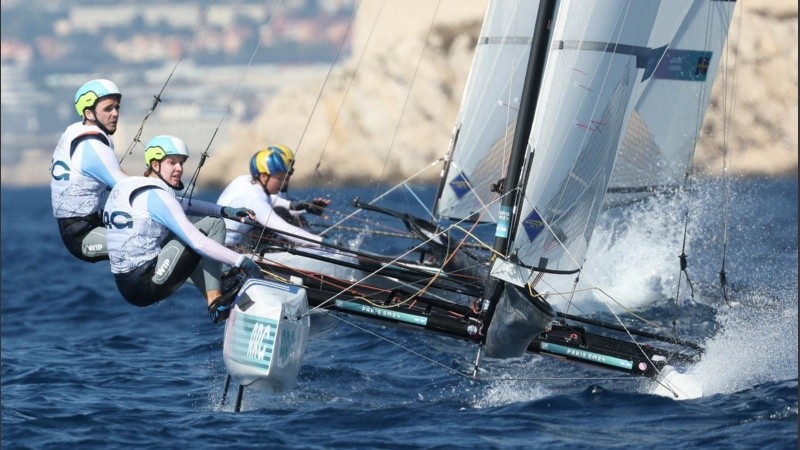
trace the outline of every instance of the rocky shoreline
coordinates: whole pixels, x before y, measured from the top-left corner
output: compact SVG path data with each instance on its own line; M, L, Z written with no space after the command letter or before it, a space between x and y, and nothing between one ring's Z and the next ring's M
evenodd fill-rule
M426 0L388 0L380 11L374 2L363 2L353 29L351 59L336 67L325 80L301 80L285 84L248 123L228 124L224 140L214 144L199 181L199 187L223 186L237 175L246 173L247 161L256 150L278 142L297 150L298 163L293 185L317 185L370 184L379 181L396 183L418 173L417 180L432 182L438 180L440 165L435 162L446 153L487 0L443 0L438 6ZM693 165L699 174L718 174L725 170L732 176L797 176L798 145L797 50L797 3L792 0L739 0L722 62L725 70L716 78ZM52 148L27 151L13 166L2 166L4 185L45 185L50 180L43 166L51 158ZM123 166L130 174L140 174L139 158L127 159ZM124 131L114 138L120 150L128 144ZM194 170L191 159L186 176Z

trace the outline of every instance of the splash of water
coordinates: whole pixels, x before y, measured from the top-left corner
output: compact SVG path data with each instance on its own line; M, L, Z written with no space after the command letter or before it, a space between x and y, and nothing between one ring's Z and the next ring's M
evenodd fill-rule
M736 392L764 382L798 378L798 322L797 293L793 299L778 302L758 292L747 297L747 301L721 312L720 321L723 325L721 331L706 344L706 352L700 361L689 370L690 374L702 383L705 394Z
M587 255L576 294L572 299L573 306L578 306L583 313L612 310L618 313L628 309L639 309L647 307L659 300L675 295L680 271L679 257L683 246L685 205L684 196L657 197L638 205L621 210L607 210L599 217ZM557 292L569 292L572 288L573 280L558 280L554 277L547 280L549 286ZM555 306L563 306L567 301L563 298L554 300ZM692 243L687 239L687 250Z
M495 380L484 389L474 400L473 407L478 408L487 408L521 402L526 402L545 398L554 395L554 392L544 387L540 384L534 384L532 385L530 381L511 378L507 380Z

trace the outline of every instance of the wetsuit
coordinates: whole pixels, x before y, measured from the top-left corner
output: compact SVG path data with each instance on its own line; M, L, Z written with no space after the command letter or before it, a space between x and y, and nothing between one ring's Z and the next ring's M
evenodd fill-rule
M245 257L223 246L225 235L225 226L221 218L205 217L193 222L185 215L184 206L191 213L221 215L221 206L193 199L191 207L182 204L176 197L175 191L165 182L157 178L133 176L119 182L109 195L103 216L107 229L108 249L112 271L119 291L128 302L138 306L147 306L167 297L189 278L203 294L211 290L220 290L221 263L239 267Z
M51 199L54 216L57 220L62 239L69 252L76 257L85 261L94 262L108 259L105 230L101 217L101 209L108 191L118 182L128 176L122 171L114 150L114 145L109 136L98 127L86 125L79 122L69 126L62 135L54 152L51 165Z

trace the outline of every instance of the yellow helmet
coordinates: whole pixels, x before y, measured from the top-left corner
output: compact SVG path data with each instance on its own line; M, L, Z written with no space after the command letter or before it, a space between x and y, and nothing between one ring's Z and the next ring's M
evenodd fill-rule
M287 173L291 171L294 161L294 154L291 149L283 145L275 145L259 151L254 154L250 160L250 172L253 178L257 178L262 173L270 175L278 173Z

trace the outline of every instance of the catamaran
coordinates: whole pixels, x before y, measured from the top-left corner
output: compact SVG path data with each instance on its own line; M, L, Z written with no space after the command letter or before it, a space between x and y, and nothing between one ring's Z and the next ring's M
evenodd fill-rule
M290 386L301 367L311 312L320 311L356 316L405 329L451 336L475 347L474 377L484 358L514 358L533 352L653 380L655 393L686 399L702 395L695 385L680 384L679 366L698 359L703 347L672 334L638 329L620 321L613 323L571 312L570 306L599 214L605 209L682 188L690 173L694 150L735 5L734 1L710 0L493 0L488 4L449 148L445 151L441 176L430 218L380 206L381 195L370 201L354 200L355 211L327 230L357 229L360 243L371 233L355 219L371 214L401 222L416 244L410 249L391 256L345 244L309 249L269 240L274 233L258 231L263 240L257 249L248 249L263 269L265 280L247 280L226 325L224 356L230 375L242 386L258 386L279 390Z

